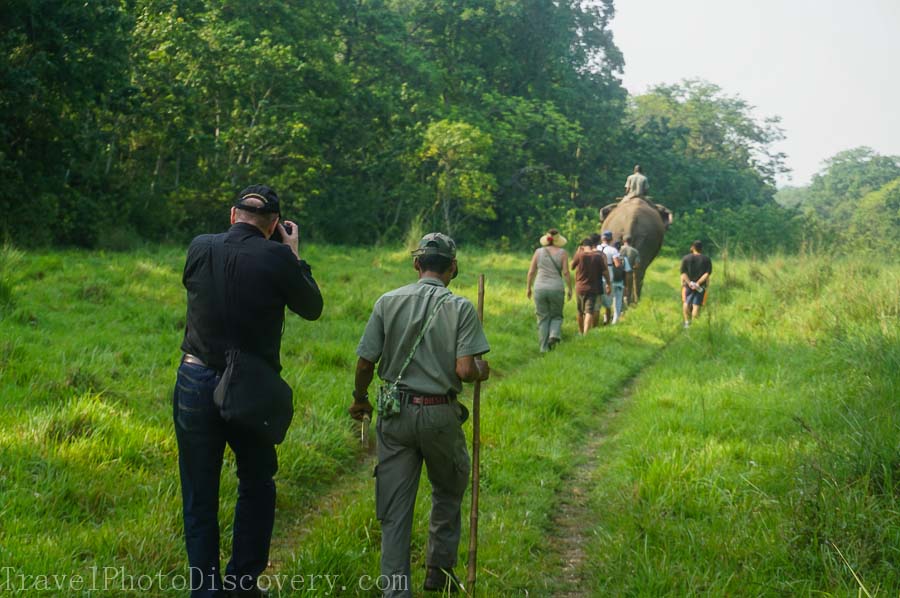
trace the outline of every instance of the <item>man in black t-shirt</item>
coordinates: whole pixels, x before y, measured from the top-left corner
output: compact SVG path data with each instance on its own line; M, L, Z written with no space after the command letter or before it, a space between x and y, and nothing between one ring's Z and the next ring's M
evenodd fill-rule
M692 321L698 317L701 306L705 304L707 286L712 270L712 263L709 257L702 254L702 244L701 240L696 240L691 244L690 253L684 256L681 263L681 274L683 305L684 327L689 327Z

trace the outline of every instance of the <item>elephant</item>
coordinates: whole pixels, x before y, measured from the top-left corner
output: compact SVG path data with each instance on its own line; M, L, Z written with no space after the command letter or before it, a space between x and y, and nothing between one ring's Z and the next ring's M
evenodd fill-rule
M614 240L622 240L626 234L632 236L631 245L639 251L641 264L636 273L636 284L638 293L640 297L645 272L659 252L663 242L664 234L671 224L673 217L672 213L662 205L653 203L644 198L630 196L608 205L600 209L601 231L612 231Z

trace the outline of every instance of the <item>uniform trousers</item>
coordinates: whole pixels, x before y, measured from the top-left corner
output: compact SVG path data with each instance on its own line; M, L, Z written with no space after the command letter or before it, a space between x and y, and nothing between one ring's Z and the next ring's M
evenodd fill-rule
M423 461L432 487L432 503L426 557L427 566L449 569L456 565L461 529L461 504L469 478L470 463L464 434L462 430L463 408L456 400L436 405L414 405L403 399L400 413L387 417L379 416L377 422L376 510L382 531L381 576L384 584L390 586L384 592L384 598L410 597L410 546L414 509Z

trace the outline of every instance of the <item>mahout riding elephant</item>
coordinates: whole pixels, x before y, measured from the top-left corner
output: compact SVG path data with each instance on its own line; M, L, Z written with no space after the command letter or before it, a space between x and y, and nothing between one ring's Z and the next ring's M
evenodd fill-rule
M612 230L614 240L622 240L627 234L632 238L631 244L640 252L641 267L636 271L636 282L639 296L642 290L643 278L647 268L658 254L663 242L664 235L672 221L673 215L667 208L643 198L632 196L606 206L600 209L601 231Z

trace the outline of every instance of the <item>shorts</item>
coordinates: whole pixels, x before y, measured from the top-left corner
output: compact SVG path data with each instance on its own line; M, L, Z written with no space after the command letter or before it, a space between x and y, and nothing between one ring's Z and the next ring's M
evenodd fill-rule
M685 304L701 306L705 304L705 290L701 291L697 290L692 290L687 287L683 287L683 300Z
M578 313L587 315L598 311L597 302L598 295L594 293L589 293L587 294L578 294L576 298Z

